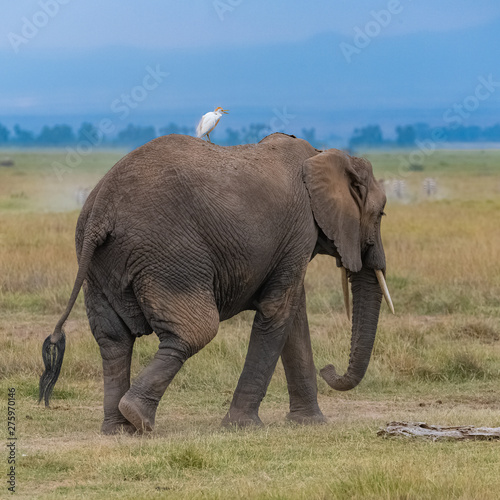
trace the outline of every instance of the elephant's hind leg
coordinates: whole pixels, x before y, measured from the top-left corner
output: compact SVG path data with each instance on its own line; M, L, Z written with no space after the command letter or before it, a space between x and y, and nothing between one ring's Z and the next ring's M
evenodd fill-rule
M159 348L153 359L142 371L134 381L131 388L121 399L119 406L120 411L134 426L139 432L152 431L154 427L157 407L166 389L189 355L189 348L179 345L174 346L175 338L173 334L164 333L159 335L160 341Z
M153 431L157 407L166 389L185 361L203 347L214 338L217 332L219 323L219 316L215 304L192 304L192 316L182 316L178 313L170 313L171 317L159 319L157 315L151 324L160 341L159 348L153 359L143 370L133 382L131 388L122 398L119 405L120 412L140 431ZM166 314L173 309L165 307L161 310ZM187 305L184 304L178 308L185 311Z
M135 427L122 415L118 408L119 401L130 387L130 369L132 352L135 338L123 321L109 303L106 297L97 287L90 285L84 286L85 294L85 301L91 330L99 346L102 359L104 383L104 420L100 431L105 434L113 434L121 432L127 432L132 433L136 431Z

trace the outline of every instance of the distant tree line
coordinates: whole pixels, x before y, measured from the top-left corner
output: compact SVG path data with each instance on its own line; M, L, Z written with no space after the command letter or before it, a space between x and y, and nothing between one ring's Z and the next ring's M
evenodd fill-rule
M161 135L178 134L195 135L194 127L182 126L172 123L158 129L152 126L142 126L131 124L112 136L105 135L92 124L84 121L76 131L71 126L64 124L51 126L45 125L38 134L15 125L11 130L0 123L0 146L41 147L57 147L89 143L95 146L116 147L137 147ZM396 139L385 139L380 125L370 125L355 129L348 142L349 148L354 149L365 147L412 147L420 141L467 142L487 141L492 142L500 141L500 123L489 127L469 126L451 126L435 128L425 123L399 126L395 128ZM262 123L253 123L239 129L227 128L222 138L219 129L216 142L222 145L231 145L255 143L274 131L269 126ZM317 148L325 148L331 145L333 139L338 143L339 138L333 135L328 138L320 139L316 137L316 130L313 128L301 130L301 137ZM435 135L439 129L439 136Z
M442 127L432 127L426 123L419 123L411 125L398 126L395 128L396 138L392 140L384 138L380 125L371 125L361 128L356 128L353 134L349 140L349 147L353 149L361 147L385 147L389 146L398 147L411 147L415 145L420 141L447 142L500 142L500 123L488 127L470 126L459 125Z
M22 128L18 125L14 126L12 132L0 123L0 146L7 145L29 147L41 146L52 147L69 146L81 143L89 143L93 145L106 146L137 146L157 137L156 129L152 126L138 126L130 124L124 129L120 131L113 137L107 137L92 124L88 122L83 122L77 131L67 124L63 124L51 126L45 125L38 134Z
M49 147L69 146L87 142L94 145L111 147L116 146L137 147L161 135L178 134L195 135L195 127L181 126L173 122L158 129L152 126L141 126L130 124L113 136L106 136L92 124L84 121L76 132L71 126L65 124L50 126L43 126L38 134L15 125L12 131L0 123L0 146L13 146L34 147L38 146ZM257 142L273 131L269 126L261 123L252 123L247 127L243 127L239 129L226 128L225 135L221 137L221 131L217 130L217 143L224 145L233 145L253 143ZM321 146L323 142L316 140L315 128L301 130L303 137L314 145Z

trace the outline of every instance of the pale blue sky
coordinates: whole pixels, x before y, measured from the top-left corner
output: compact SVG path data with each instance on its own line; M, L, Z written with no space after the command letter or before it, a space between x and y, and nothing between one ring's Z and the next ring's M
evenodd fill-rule
M355 26L362 27L371 20L371 11L385 9L395 0L318 0L311 2L292 0L177 0L173 1L133 0L64 0L65 4L59 6L59 11L29 44L29 49L92 48L114 45L126 45L144 48L177 48L221 46L239 44L244 45L277 42L300 41L320 33L330 32L350 36ZM496 0L400 0L401 12L379 36L385 37L422 31L446 32L480 25L500 18L500 2ZM19 2L8 2L8 7L3 4L0 22L0 50L8 50L10 45L7 33L21 33L24 17L31 21L44 2L53 3L59 0L26 0Z
M18 2L5 2L0 20L0 122L12 126L23 116L23 125L36 127L46 122L68 121L73 124L113 114L113 103L141 83L148 68L158 65L170 75L133 108L125 121L159 125L172 121L192 125L200 115L218 105L235 111L224 122L233 127L257 121L269 122L277 109L286 109L297 118L288 126L292 131L306 126L343 133L368 123L380 123L390 129L396 124L425 120L439 125L446 110L473 94L481 76L500 83L500 0L331 0L177 0L173 1L131 0L26 0ZM467 124L492 124L500 117L500 88L496 87L463 123ZM368 44L347 60L341 44L355 44L355 30L365 31L379 11L397 10L383 27L379 25ZM59 10L48 18L42 9ZM27 28L28 38L18 41ZM11 42L18 37L17 48Z

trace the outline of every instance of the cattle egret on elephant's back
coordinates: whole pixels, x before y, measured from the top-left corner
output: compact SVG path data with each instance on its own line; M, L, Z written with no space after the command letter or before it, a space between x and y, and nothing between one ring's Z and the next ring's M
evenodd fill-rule
M201 138L206 135L210 143L210 139L209 134L217 125L223 113L227 114L229 110L225 110L221 107L216 107L214 112L209 112L203 115L197 127L197 137Z

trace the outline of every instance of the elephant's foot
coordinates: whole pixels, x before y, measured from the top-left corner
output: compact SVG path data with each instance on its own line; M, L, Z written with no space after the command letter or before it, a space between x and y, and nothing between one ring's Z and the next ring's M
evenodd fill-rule
M105 435L128 434L134 434L138 431L131 423L123 419L123 421L117 422L116 421L112 422L108 421L105 419L101 427L101 433Z
M315 413L300 411L294 411L287 414L286 419L295 423L303 425L310 425L323 424L327 423L327 420L320 410L313 412Z
M159 402L137 397L129 391L121 398L119 405L119 409L122 414L135 428L138 432L151 432L154 428L156 410Z
M256 426L261 427L264 425L257 413L246 413L240 410L230 409L222 421L222 426L227 427L243 427Z

